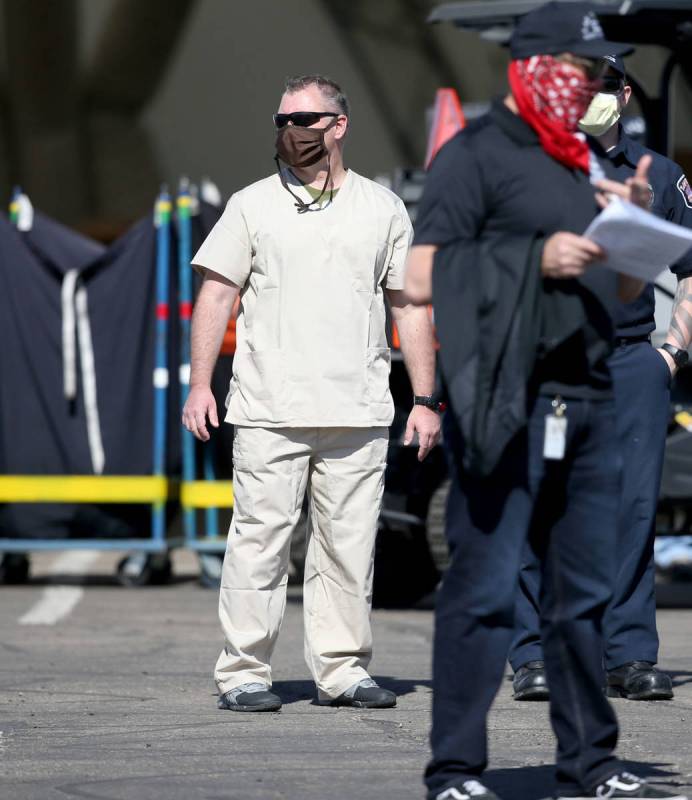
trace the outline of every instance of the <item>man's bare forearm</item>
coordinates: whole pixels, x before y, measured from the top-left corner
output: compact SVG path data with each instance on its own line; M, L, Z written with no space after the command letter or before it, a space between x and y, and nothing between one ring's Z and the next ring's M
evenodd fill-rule
M222 282L215 279L206 278L196 301L191 325L191 367L190 386L198 385L209 386L215 365L232 308L240 288L229 282Z
M680 349L687 350L692 340L692 276L679 280L673 305L668 333L666 337L667 342Z
M435 386L435 343L432 323L426 307L412 305L403 291L389 291L389 297L393 320L397 326L404 360L411 382L414 394L427 396L433 393Z
M405 290L409 302L418 305L424 305L432 302L432 273L434 256L437 249L436 245L414 245L409 252L406 269L406 283Z

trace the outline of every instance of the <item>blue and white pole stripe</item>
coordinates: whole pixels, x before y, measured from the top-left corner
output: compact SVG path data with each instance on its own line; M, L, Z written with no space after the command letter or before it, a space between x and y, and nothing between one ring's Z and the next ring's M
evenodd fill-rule
M167 189L163 187L155 206L154 224L157 230L156 245L156 302L155 311L156 325L155 348L155 366L153 374L154 400L153 439L153 475L165 476L166 466L167 397L169 381L167 339L168 335L169 305L169 279L171 203ZM152 506L152 529L154 541L161 542L166 538L165 501L159 501Z
M191 361L191 342L192 288L191 249L191 209L192 201L188 181L183 179L180 183L177 201L179 292L178 308L180 328L180 355L179 376L181 409L184 405L189 391ZM195 447L193 434L183 428L182 433L182 481L193 481L195 477ZM186 507L183 511L183 522L186 539L190 542L196 537L195 509Z

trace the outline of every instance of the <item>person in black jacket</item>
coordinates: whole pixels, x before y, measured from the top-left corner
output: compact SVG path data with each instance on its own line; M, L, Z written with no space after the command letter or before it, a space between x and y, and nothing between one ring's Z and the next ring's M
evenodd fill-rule
M446 521L451 561L438 594L435 617L432 757L425 774L429 800L496 799L496 795L479 781L487 763L487 713L501 681L513 629L515 600L524 544L528 537L541 563L541 633L551 690L551 720L557 739L557 797L677 797L626 772L614 754L618 729L615 715L603 691L601 620L611 596L621 463L614 432L614 405L607 359L612 339L607 285L595 292L587 267L607 256L582 234L612 192L645 207L649 198L646 156L627 185L607 179L608 163L591 156L587 144L574 133L598 88L607 53L624 54L629 47L606 42L591 4L551 2L522 17L511 39L510 95L444 145L433 163L424 190L407 271L406 291L415 302L433 301L441 350L440 368L451 406L444 423L452 480ZM506 393L511 369L501 354L509 347L517 350L524 416ZM457 330L467 331L468 294L475 298L475 317L482 326L471 349ZM493 458L483 457L494 437L509 429L515 433ZM535 291L529 291L517 278L523 268L527 282L532 269L541 272ZM642 287L622 278L620 296L632 299ZM521 322L499 325L505 313L494 314L498 303ZM489 417L476 406L482 396L497 410ZM456 330L450 310L456 299L459 308ZM489 353L497 369L488 369L483 356ZM560 309L570 310L563 331ZM507 303L503 291L510 291L517 303ZM495 379L503 388L499 399Z
M671 677L656 669L659 642L656 626L654 544L656 511L670 407L670 384L673 373L689 359L687 351L692 337L692 250L672 268L678 278L678 287L666 342L656 351L649 340L654 327L654 288L650 283L636 301L623 307L616 321L616 347L608 362L613 379L617 431L624 465L619 522L614 595L604 619L604 656L609 694L636 700L661 700L673 698ZM622 58L611 56L602 87L580 124L596 154L607 159L621 181L633 175L641 158L648 153L652 160L648 176L651 191L650 206L652 213L692 229L692 191L682 169L672 161L643 147L625 134L618 120L631 95ZM514 670L514 699L547 699L548 692L538 620L539 562L528 547L520 577L515 638L508 657Z

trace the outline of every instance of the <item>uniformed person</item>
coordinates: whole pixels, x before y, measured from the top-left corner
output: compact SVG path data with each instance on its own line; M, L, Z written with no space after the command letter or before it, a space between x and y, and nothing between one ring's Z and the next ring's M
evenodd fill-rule
M623 307L617 320L616 347L609 360L616 406L616 425L623 462L622 496L619 516L614 595L604 619L604 656L609 694L636 700L659 700L673 698L671 677L655 669L659 644L656 625L654 547L655 520L670 407L670 381L678 368L687 363L689 346L692 335L692 251L673 267L679 282L665 344L657 350L651 347L650 336L654 328L654 286L650 284L635 302ZM632 176L640 159L648 153L652 160L649 172L651 212L663 218L692 229L692 192L680 166L627 137L618 120L631 95L622 58L610 56L604 84L580 124L597 155L607 158L615 175L622 181ZM516 699L547 699L548 694L538 620L539 562L529 549L521 572L515 640L510 651L510 662L514 670L514 695Z
M608 256L582 234L605 201L589 180L608 167L590 156L587 144L574 133L598 88L603 56L628 50L606 41L591 4L551 2L522 17L511 39L510 94L443 147L433 163L423 193L407 275L407 291L417 303L433 299L440 342L441 367L451 406L444 423L452 477L447 517L450 563L438 596L435 615L432 757L425 774L429 800L493 800L497 796L479 780L487 764L487 713L501 681L512 636L519 569L527 536L539 554L542 572L541 629L551 690L551 722L557 738L558 798L672 797L626 771L614 755L618 728L615 715L603 692L601 619L611 595L621 463L614 433L615 412L607 361L613 329L598 296L586 286L589 265ZM480 440L492 451L495 442L468 425L469 408L459 406L459 397L469 397L469 384L485 396L494 381L517 388L520 404L511 396L491 399L508 412L497 419L483 418L481 408L471 417L498 438L509 425L518 429L491 469L476 448ZM644 206L648 197L645 156L630 186L600 178L596 186ZM471 302L483 330L470 357L460 333ZM493 308L506 306L505 293L516 299L510 316L522 325L507 325L505 313L493 318ZM511 347L520 359L506 363L497 353ZM529 296L516 278L521 267L525 285L537 286ZM442 291L459 286L470 289L448 298ZM567 331L578 311L582 313L580 327ZM492 355L498 370L488 370L483 358ZM451 323L454 304L459 305L459 322ZM540 334L531 331L533 307ZM622 297L635 287L624 280ZM490 269L496 285L483 278ZM449 357L463 351L466 361Z
M403 203L390 191L344 167L342 153L348 126L348 101L338 85L325 77L312 75L289 79L275 116L278 173L236 192L192 263L205 276L193 315L191 390L183 411L183 422L199 439L208 440L207 421L219 425L210 379L233 303L240 293L236 351L225 420L234 424L234 510L222 572L219 612L226 643L214 670L222 708L238 711L279 710L282 701L273 691L270 661L285 607L290 537L298 521L306 488L310 486L310 537L306 555L304 597L305 656L322 702L369 708L394 706L395 694L376 685L367 672L372 650L370 614L375 539L382 494L393 403L389 388L390 355L385 333L385 295L389 301L416 398L407 426L406 443L417 433L421 460L438 439L440 422L433 403L434 364L432 328L426 310L410 305L402 290L411 226Z

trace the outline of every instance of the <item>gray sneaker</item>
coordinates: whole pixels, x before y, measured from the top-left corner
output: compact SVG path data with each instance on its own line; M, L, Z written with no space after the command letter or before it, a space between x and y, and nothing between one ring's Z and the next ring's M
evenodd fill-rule
M391 691L381 688L373 679L368 677L354 684L341 695L327 703L336 706L347 706L359 708L390 708L396 706L396 695Z
M278 711L282 705L281 699L275 694L271 692L266 684L257 682L243 684L221 695L218 701L218 708L235 711L245 712Z

